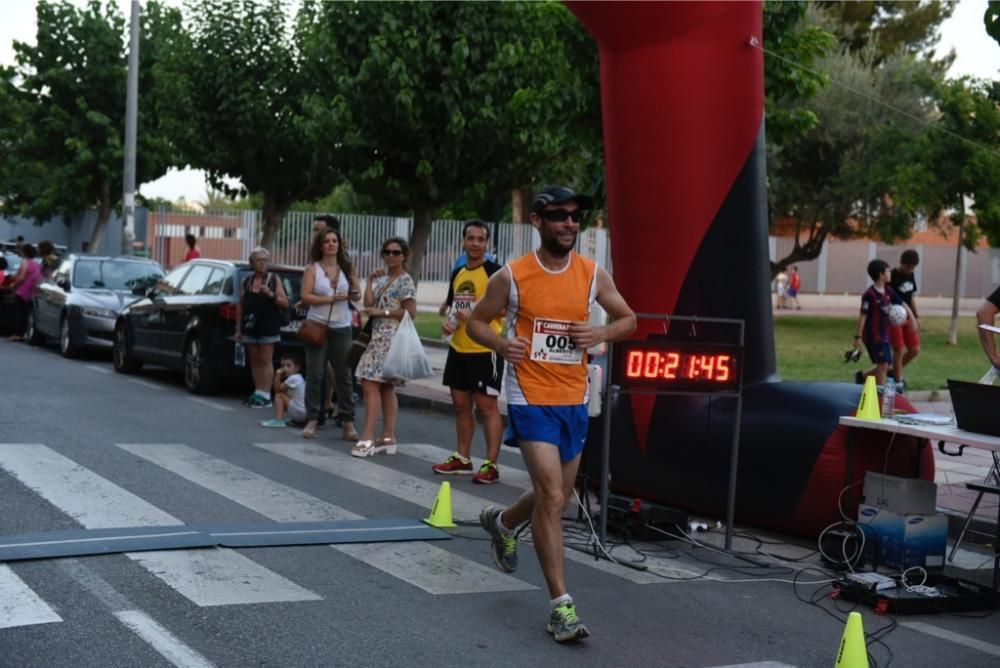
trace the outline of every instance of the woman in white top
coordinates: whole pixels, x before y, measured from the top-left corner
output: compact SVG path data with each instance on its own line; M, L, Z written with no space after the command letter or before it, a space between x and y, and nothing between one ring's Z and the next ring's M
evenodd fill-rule
M327 324L328 337L323 345L304 344L306 361L306 401L307 423L303 431L303 438L314 438L321 406L323 369L328 359L334 370L338 403L338 415L341 419L344 439L353 441L359 437L354 425L354 405L352 395L352 374L346 362L352 343L351 315L348 300L358 300L361 296L358 279L338 230L329 228L315 236L310 251L312 262L305 268L301 289L301 301L309 307L307 318Z

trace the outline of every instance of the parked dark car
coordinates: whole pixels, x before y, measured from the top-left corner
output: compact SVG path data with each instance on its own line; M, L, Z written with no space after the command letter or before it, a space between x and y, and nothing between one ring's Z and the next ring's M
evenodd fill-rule
M250 382L249 366L237 367L234 363L234 337L240 286L251 270L248 263L205 259L196 259L178 266L168 273L153 287L140 294L141 298L124 308L119 315L114 329L113 360L115 369L122 373L137 373L145 363L183 370L186 388L195 393L216 392L221 380L232 379ZM271 265L268 270L278 275L292 305L298 300L302 276L302 268ZM295 336L302 313L290 312L290 323L282 328L280 345L275 346L275 361L279 362L281 351L294 350L302 357L302 344Z
M5 336L13 333L15 325L15 294L11 291L0 292L0 335ZM3 249L0 253L7 262L6 277L5 284L12 282L14 277L18 270L22 261L21 256L10 250Z
M70 255L59 264L51 276L39 284L28 319L27 338L32 345L40 345L49 337L58 338L61 353L67 357L74 357L85 348L112 348L115 321L122 308L136 299L135 289L146 290L156 284L165 274L159 263L147 259L127 257L108 257L85 255Z

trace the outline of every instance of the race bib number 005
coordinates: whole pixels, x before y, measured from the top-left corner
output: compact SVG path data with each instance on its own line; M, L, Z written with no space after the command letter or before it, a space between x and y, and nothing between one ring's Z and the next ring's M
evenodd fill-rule
M534 323L530 358L535 361L563 364L581 364L583 351L576 346L569 334L570 321L536 319Z

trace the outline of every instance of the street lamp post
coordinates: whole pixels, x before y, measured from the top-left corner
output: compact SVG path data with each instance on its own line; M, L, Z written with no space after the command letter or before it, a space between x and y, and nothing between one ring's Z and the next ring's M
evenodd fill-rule
M135 237L134 222L135 200L137 121L138 82L139 49L140 31L139 24L141 8L139 0L131 0L130 42L128 60L124 152L123 207L123 229L121 245L121 251L124 256L130 254L132 241Z

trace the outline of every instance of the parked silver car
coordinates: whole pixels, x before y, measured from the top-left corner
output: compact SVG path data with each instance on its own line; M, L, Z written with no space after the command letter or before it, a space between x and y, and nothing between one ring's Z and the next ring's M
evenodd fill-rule
M58 338L60 351L65 357L73 357L84 348L112 348L114 324L121 309L138 298L134 290L153 286L165 273L158 263L148 259L128 257L108 257L85 255L69 255L58 267L51 277L43 281L36 292L33 308L29 316L27 335L30 343L36 345L43 344L47 337Z

